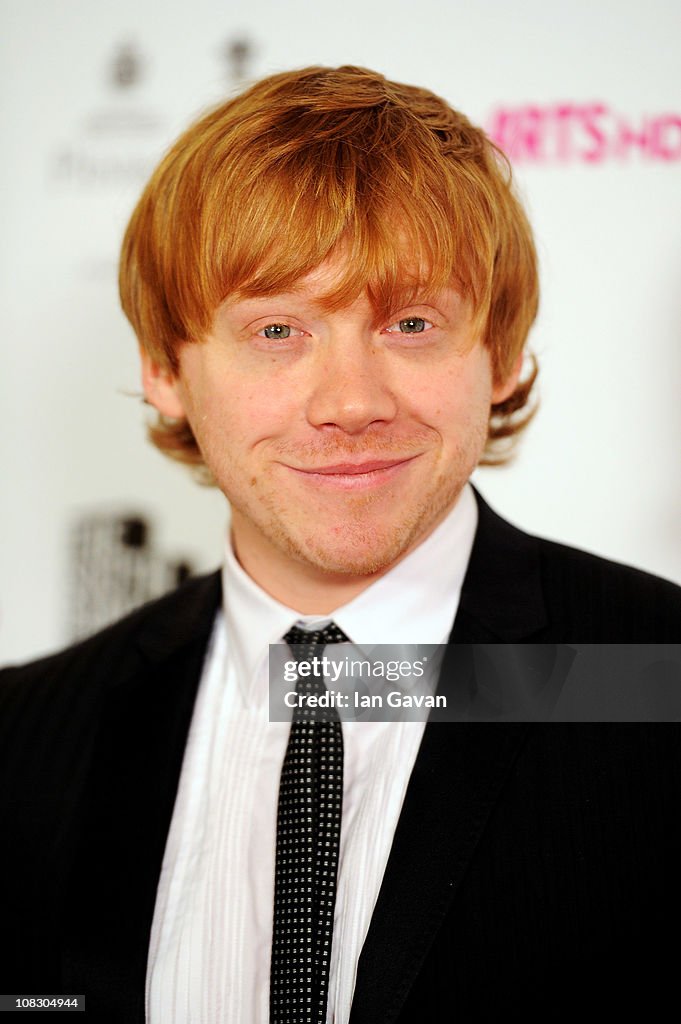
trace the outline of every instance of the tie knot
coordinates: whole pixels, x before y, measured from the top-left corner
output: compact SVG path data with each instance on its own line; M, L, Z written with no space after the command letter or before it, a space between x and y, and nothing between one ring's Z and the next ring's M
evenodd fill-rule
M349 641L349 639L335 623L331 622L324 629L312 631L293 626L284 637L285 642L291 647L292 653L297 654L292 648L306 648L305 652L298 651L299 660L304 660L308 653L324 647L329 644L335 644Z

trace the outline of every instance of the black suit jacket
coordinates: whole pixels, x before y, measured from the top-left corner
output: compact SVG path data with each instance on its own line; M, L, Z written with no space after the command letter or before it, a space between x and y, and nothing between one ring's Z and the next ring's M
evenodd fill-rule
M463 720L452 725L429 721L412 775L360 962L350 1024L495 1021L517 1012L538 1019L594 1018L645 1008L650 1019L661 1019L667 998L676 1001L679 945L681 761L678 728L672 725L558 725L501 721L483 724ZM0 993L85 993L88 1020L142 1024L147 951L158 879L205 649L221 594L219 573L196 579L86 641L52 657L0 673L0 820L3 952L0 961ZM677 642L681 637L681 590L664 581L525 534L498 517L479 499L480 521L443 672L446 678L461 643Z

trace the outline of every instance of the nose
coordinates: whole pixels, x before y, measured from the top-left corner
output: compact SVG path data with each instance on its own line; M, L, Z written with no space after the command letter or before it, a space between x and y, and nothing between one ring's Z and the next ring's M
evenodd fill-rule
M390 377L385 352L373 345L369 337L351 336L353 332L342 332L330 338L318 349L314 382L307 404L307 419L315 428L336 427L348 434L358 434L373 424L391 422L397 414L397 402L390 385Z

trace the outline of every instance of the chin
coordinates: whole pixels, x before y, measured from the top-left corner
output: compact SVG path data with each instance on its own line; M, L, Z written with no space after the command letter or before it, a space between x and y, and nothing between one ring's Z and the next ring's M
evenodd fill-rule
M350 577L371 576L385 572L405 554L411 545L414 531L400 524L388 535L384 530L359 533L351 530L348 536L342 538L319 535L297 543L291 541L287 554L325 574Z
M382 557L374 552L369 552L363 556L359 552L346 553L325 552L318 555L314 552L309 551L302 554L301 561L323 573L330 576L342 576L351 578L372 576L387 571L396 559Z

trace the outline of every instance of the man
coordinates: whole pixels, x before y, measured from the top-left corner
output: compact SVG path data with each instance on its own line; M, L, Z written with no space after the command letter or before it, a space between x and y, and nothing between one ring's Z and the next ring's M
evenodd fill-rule
M538 300L532 236L501 157L480 131L433 94L348 66L274 75L211 113L183 134L153 175L128 227L121 264L122 302L140 340L145 397L161 414L150 438L164 452L199 469L220 487L231 505L231 533L222 574L198 579L67 652L3 674L5 934L10 940L2 968L4 991L86 993L86 1011L101 1022L333 1021L382 1022L502 1020L512 1013L555 1018L652 1006L654 1018L671 996L676 943L666 934L679 910L678 841L679 756L675 730L652 725L553 725L509 720L506 679L496 695L455 670L468 644L516 643L540 653L556 644L678 640L681 592L664 581L525 534L496 516L466 482L474 468L522 429L535 372L522 379L523 350ZM343 723L268 722L266 652L283 638L318 652L326 642L448 644L441 685L453 686L459 721ZM302 805L307 785L320 790L309 835ZM309 742L311 768L293 748Z

